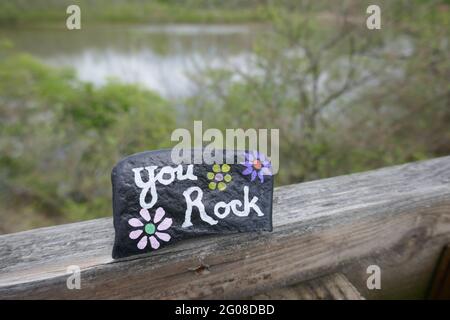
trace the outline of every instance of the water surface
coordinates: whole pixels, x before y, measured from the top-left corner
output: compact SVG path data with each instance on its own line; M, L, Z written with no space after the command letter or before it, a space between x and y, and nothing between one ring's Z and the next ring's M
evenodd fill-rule
M127 83L138 83L148 88L155 90L162 95L169 98L189 95L192 89L192 82L189 76L208 66L220 66L232 64L244 65L260 27L244 25L105 25L104 26L84 27L80 30L69 31L63 28L47 27L28 29L12 29L0 31L0 36L10 39L18 49L28 52L50 65L74 67L80 79L102 85L111 77Z

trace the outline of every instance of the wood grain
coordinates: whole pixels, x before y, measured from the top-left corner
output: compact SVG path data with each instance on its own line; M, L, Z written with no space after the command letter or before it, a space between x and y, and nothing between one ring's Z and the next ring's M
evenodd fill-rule
M328 275L298 284L282 288L269 291L251 298L255 300L364 300L364 299L359 292L342 273L335 273L334 274Z
M433 278L428 296L428 299L435 300L450 300L450 244L445 247L439 260L438 264L434 273Z
M450 156L431 160L277 188L274 193L274 231L270 233L252 233L205 237L187 241L148 255L116 260L111 259L114 232L111 219L107 218L33 230L0 236L0 299L33 299L40 298L50 299L121 298L129 299L146 298L156 299L201 298L235 298L246 297L340 271L368 298L397 297L420 298L424 296L443 246L450 242ZM378 264L382 271L382 290L366 290L367 268L370 264ZM78 265L81 269L81 290L68 290L66 284L68 265Z

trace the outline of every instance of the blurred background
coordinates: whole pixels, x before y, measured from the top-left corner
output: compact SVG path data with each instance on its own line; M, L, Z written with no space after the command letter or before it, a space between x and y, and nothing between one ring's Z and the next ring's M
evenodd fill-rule
M16 0L0 2L0 233L7 233L39 227L112 215L110 172L115 163L126 155L146 150L171 147L170 134L177 127L192 129L194 120L203 120L203 128L280 128L280 170L276 178L277 186L361 171L450 154L450 0L390 0L384 1L346 0L248 0L169 0L165 1L123 0ZM81 7L81 30L66 30L66 7L75 3ZM371 3L381 6L381 30L368 30L366 9Z

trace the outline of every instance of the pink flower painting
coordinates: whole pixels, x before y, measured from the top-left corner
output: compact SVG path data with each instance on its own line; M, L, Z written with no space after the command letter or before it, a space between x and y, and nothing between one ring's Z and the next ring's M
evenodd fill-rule
M149 243L151 248L155 250L160 247L160 241L166 242L170 241L171 237L167 232L163 232L170 228L173 222L171 218L164 217L165 215L165 210L161 207L156 209L153 220L148 209L140 209L140 218L132 218L128 220L128 224L135 229L129 233L129 238L133 240L138 240L137 244L137 248L141 250L145 249Z

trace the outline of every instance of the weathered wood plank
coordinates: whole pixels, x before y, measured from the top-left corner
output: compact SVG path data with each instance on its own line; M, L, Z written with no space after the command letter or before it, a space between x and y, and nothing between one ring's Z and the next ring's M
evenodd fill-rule
M365 286L368 264L378 264L382 270L382 290L361 292L366 298L383 297L408 293L411 298L423 297L443 245L450 242L450 156L431 160L278 188L274 194L274 232L241 234L208 237L190 240L149 255L114 261L110 258L114 233L111 219L101 219L40 229L0 236L0 298L236 298L250 296L275 288L300 282L341 270L359 290ZM70 265L81 266L81 290L68 290L66 286L66 268Z
M359 292L342 273L335 273L334 274L328 275L298 284L282 288L269 291L252 297L252 299L259 300L364 300L364 299Z
M437 266L433 276L433 279L428 296L428 299L437 300L450 300L450 243L444 249Z

